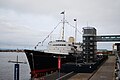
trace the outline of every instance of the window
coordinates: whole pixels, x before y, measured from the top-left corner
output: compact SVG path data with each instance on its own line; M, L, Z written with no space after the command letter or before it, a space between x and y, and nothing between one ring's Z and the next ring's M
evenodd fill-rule
M90 58L93 58L93 56L90 56Z
M85 49L85 47L82 48Z
M86 54L85 50L83 53Z
M93 52L90 52L90 54L93 54Z
M93 47L90 47L90 49L93 49Z
M68 44L68 46L71 46L71 44Z
M90 45L93 45L93 43L90 43Z
M82 44L85 45L85 43Z
M85 36L83 39L84 40L86 40Z
M93 37L90 37L90 40L93 40Z

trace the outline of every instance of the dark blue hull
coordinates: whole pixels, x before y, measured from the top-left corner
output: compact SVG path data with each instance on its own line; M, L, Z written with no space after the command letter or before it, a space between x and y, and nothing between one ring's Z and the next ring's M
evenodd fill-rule
M76 58L73 54L68 55L60 54L47 53L40 51L28 50L24 50L28 60L30 66L31 72L31 77L39 77L45 75L46 73L50 73L57 70L58 68L58 56L62 57L61 58L61 64L63 64L69 62L75 62ZM80 58L79 56L78 58Z

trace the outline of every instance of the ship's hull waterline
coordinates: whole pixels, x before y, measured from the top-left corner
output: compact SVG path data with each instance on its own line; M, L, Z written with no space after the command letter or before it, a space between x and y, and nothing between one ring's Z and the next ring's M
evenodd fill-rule
M58 56L62 57L61 58L61 64L63 64L69 62L75 62L76 58L76 54L72 53L71 53L68 55L64 54L66 55L62 54L47 53L42 51L28 50L24 50L28 60L30 66L31 72L31 77L39 77L43 76L47 73L48 74L57 70L58 70ZM80 58L80 56L77 57Z

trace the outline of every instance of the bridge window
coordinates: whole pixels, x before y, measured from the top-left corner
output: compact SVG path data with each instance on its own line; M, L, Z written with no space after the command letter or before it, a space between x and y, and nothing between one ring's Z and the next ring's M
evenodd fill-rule
M65 42L65 40L56 40L56 42Z
M62 46L66 46L66 44L62 44Z
M70 44L68 44L68 46L73 46Z
M66 46L66 44L53 44L53 46Z

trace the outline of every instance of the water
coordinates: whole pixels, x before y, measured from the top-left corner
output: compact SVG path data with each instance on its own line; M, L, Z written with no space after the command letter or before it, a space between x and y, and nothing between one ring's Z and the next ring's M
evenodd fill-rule
M27 62L27 64L20 64L20 77L19 75L20 79L21 80L29 80L30 78L30 70L28 62L26 57L24 53L20 52L22 53L12 52L0 52L0 80L14 80L14 63L8 63L9 60L14 60L15 61L17 57L18 54L19 60L20 61Z

